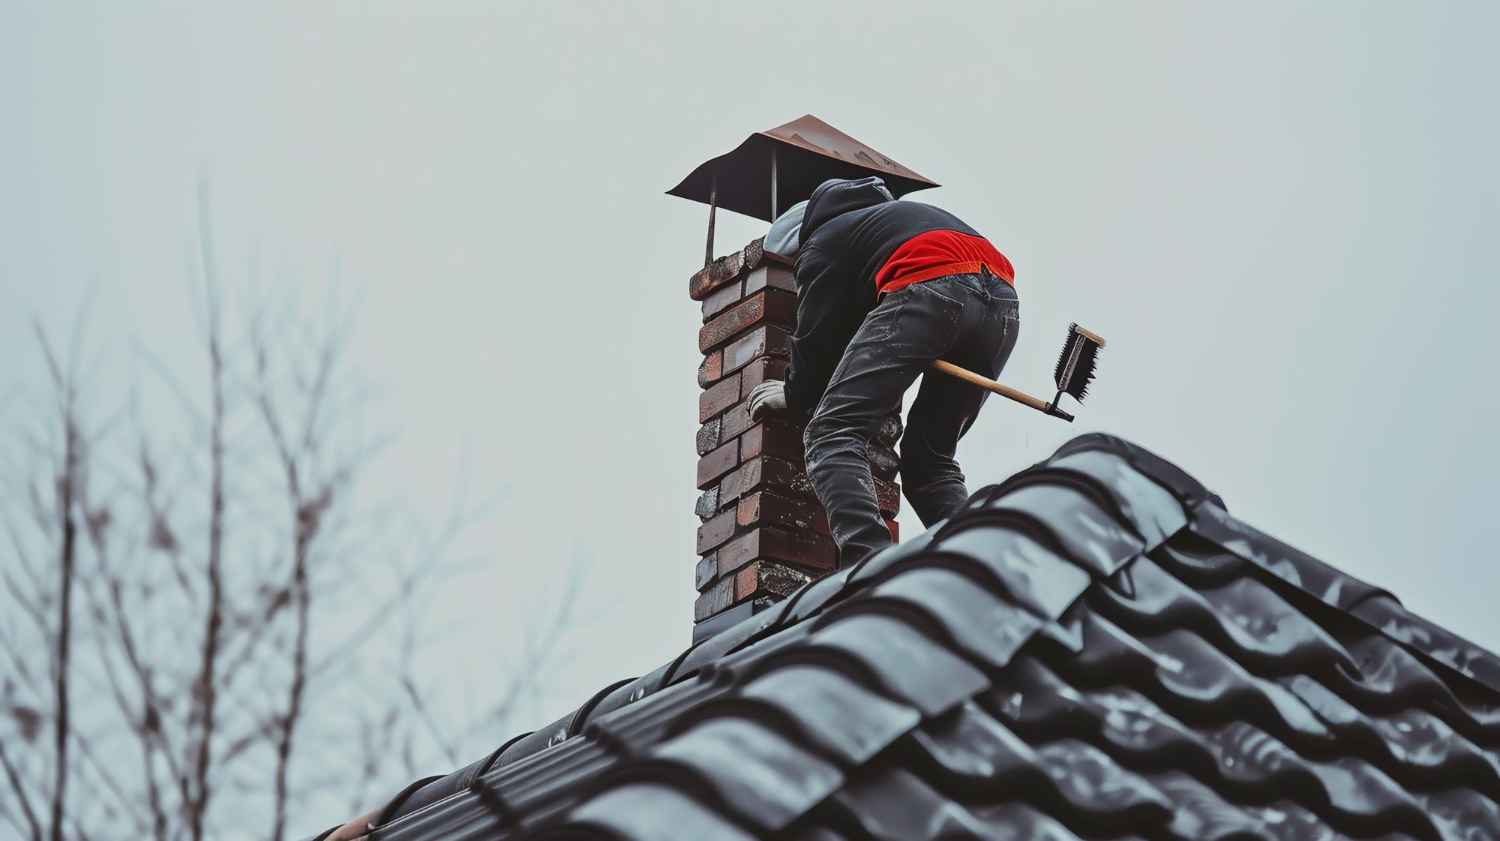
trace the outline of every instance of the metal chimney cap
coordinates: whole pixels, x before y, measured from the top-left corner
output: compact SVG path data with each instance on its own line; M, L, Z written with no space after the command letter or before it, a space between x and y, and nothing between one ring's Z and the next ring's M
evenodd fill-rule
M776 203L781 210L808 198L816 186L829 178L858 178L879 174L896 197L939 185L810 114L779 126L753 134L733 150L701 164L666 194L717 206L768 222L773 221L773 170L775 174Z

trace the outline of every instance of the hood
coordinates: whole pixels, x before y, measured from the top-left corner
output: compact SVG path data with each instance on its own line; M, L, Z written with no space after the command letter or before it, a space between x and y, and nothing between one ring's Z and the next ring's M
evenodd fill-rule
M831 179L820 184L813 192L806 207L801 229L800 241L805 244L818 228L826 222L845 213L892 201L893 197L880 177L872 176L859 179Z
M763 244L764 250L788 260L795 258L800 246L800 231L808 201L804 201L796 203L774 221L764 239Z

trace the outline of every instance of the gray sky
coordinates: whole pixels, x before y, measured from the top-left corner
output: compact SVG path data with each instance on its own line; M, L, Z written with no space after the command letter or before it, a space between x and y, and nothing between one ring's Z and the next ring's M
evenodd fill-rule
M1042 391L1068 321L1077 320L1109 338L1096 388L1074 427L993 402L960 449L972 488L1002 479L1080 431L1104 429L1158 450L1223 494L1233 513L1353 574L1394 590L1410 608L1499 650L1498 590L1493 322L1500 296L1492 248L1500 235L1500 121L1493 103L1500 7L1491 3L1195 3L1027 4L986 2L964 6L784 3L292 3L265 5L6 3L0 22L0 396L37 361L26 322L34 315L63 326L97 282L93 343L109 365L129 366L133 337L171 358L194 339L184 267L195 227L194 185L201 172L212 181L219 251L232 284L254 248L280 282L319 288L333 263L361 300L357 362L381 390L378 424L400 431L377 477L386 491L439 515L461 467L476 493L501 496L465 546L491 561L447 589L442 616L483 641L430 666L482 693L517 630L575 553L591 562L578 621L541 713L553 718L607 682L653 669L687 644L691 614L698 310L685 287L702 254L704 207L661 195L695 165L750 133L811 112L947 186L918 196L956 212L994 240L1016 265L1024 331L1003 380ZM763 223L720 217L721 254L763 232Z

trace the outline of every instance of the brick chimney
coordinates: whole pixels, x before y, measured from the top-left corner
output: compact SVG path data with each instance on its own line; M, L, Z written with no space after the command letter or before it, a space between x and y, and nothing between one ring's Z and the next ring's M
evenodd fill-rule
M795 284L790 267L764 252L758 239L740 251L715 260L690 278L690 296L701 303L704 323L698 334L698 349L704 356L697 375L702 392L699 399L696 486L701 491L695 510L701 521L695 545L699 558L695 573L694 641L706 638L784 597L807 582L835 568L837 551L803 465L802 425L781 418L750 424L746 401L751 389L767 379L784 379L796 314ZM898 461L893 448L901 430L899 415L890 417L869 449L879 503L894 537L898 532L899 487L895 482Z

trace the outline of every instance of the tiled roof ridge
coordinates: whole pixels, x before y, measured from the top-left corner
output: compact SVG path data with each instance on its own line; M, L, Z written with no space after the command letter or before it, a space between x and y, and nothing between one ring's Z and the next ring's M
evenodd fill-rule
M1410 651L1500 694L1500 657L1406 609L1396 595L1338 569L1230 515L1222 499L1173 463L1124 439L1103 433L1089 433L1066 442L1050 457L996 487L1002 492L1033 470L1052 468L1069 454L1104 450L1125 459L1131 466L1177 496L1188 512L1189 529L1219 542L1230 552L1266 570L1284 583L1362 621Z
M520 810L500 806L542 784L576 786L569 814L531 810L524 825L570 837L587 827L625 837L652 837L661 828L640 815L642 805L677 803L677 815L717 816L717 837L755 837L768 826L783 829L836 790L860 802L857 768L922 722L946 721L990 691L988 675L1027 674L1034 654L1012 669L1011 657L1029 645L1088 654L1085 637L1109 626L1108 611L1131 610L1130 596L1112 597L1110 589L1149 585L1168 538L1193 534L1260 570L1291 599L1307 599L1372 628L1437 671L1487 698L1479 708L1457 701L1451 724L1489 744L1500 723L1500 659L1405 611L1394 598L1237 522L1201 483L1155 454L1113 436L1094 434L1074 439L1034 467L976 493L954 520L803 588L785 601L695 646L646 676L605 688L577 711L386 808L398 820L380 831L381 838L424 838L451 831L465 797L481 802L497 827L519 829ZM719 765L731 758L727 746L734 746L733 761L809 774L799 794L749 791ZM1174 611L1234 646L1237 630L1216 610L1231 609L1170 588L1164 592ZM806 721L814 713L791 706L784 697L817 687L866 730L852 734L848 722ZM1159 562L1212 584L1223 568L1163 557ZM1419 809L1404 806L1397 822L1424 831ZM1335 809L1335 819L1357 827L1364 818ZM1320 774L1334 773L1309 764L1302 772L1327 787ZM888 650L924 652L894 665ZM1195 782L1164 778L1161 786L1193 789ZM1252 640L1239 656L1254 658L1263 640ZM1254 691L1273 700L1282 690L1268 684ZM983 606L998 599L1011 605L999 613ZM777 734L795 732L808 737L792 744ZM982 629L965 619L994 616ZM1348 661L1337 641L1324 646ZM1140 815L1160 816L1143 800ZM548 769L569 769L564 782ZM630 761L606 763L604 753ZM681 784L664 787L663 773ZM781 722L769 730L755 721Z

